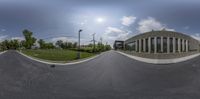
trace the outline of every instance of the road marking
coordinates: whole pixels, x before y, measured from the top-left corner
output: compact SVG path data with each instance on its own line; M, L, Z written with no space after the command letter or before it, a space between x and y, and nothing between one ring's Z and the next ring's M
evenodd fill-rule
M0 55L6 53L8 51L2 51L4 52L0 52Z
M168 64L181 62L186 61L199 56L200 54L200 53L188 56L179 58L167 59L154 59L144 58L136 56L130 55L119 51L115 51L123 55L136 60L143 62L155 64Z
M90 58L85 59L80 61L67 63L58 63L48 62L44 60L40 60L37 58L32 57L25 54L21 52L17 51L18 53L27 58L31 60L35 61L46 64L51 65L69 65L78 64L89 61L98 57L102 54L104 53L102 53L100 54L92 57Z

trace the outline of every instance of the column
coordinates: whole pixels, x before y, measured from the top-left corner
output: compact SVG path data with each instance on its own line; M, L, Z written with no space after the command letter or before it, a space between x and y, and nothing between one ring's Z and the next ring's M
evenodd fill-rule
M181 45L180 47L181 42L180 44L180 38L178 38L178 52L182 51L180 49Z
M135 43L135 52L139 51L138 50L138 40L136 40Z
M186 40L182 39L182 52L186 51L185 50L185 41Z
M139 39L139 53L141 53L141 46L142 48L141 43L141 39Z
M174 36L173 38L173 53L177 52L176 51L176 40Z
M171 38L167 37L167 53L170 53L170 39Z
M161 52L165 52L163 50L163 36L161 36Z
M188 52L189 48L188 44L188 40L186 40L186 52Z
M157 53L157 37L154 37L154 53Z
M151 53L151 37L149 37L148 40L148 52Z
M144 37L143 42L143 52L146 52L146 39Z

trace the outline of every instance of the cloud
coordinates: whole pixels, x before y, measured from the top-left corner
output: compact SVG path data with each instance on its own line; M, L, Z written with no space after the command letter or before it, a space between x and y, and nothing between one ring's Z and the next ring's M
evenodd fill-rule
M188 26L185 26L184 29L187 30L191 27Z
M196 33L190 36L194 38L199 41L200 41L200 33Z
M9 39L14 40L19 40L20 41L25 40L24 37L12 37Z
M6 40L5 39L9 36L7 35L3 35L1 36L0 37L0 41Z
M103 33L103 37L106 41L110 42L108 43L112 45L115 39L116 40L124 40L128 38L128 36L131 32L132 31L128 31L113 27L107 27L104 34Z
M105 34L108 36L112 37L116 37L120 35L126 33L122 30L114 27L107 27L106 31L105 29Z
M135 22L136 18L137 17L131 16L123 16L122 20L121 18L122 23L120 23L126 26L129 26Z
M78 40L74 38L64 37L54 37L56 38L52 38L51 41L54 42L59 41L57 40L62 40L64 42L70 41L71 42L76 42Z
M141 20L138 24L140 26L136 29L141 33L148 32L148 31L155 30L160 30L164 29L170 31L176 31L173 29L168 28L165 24L163 24L155 19L151 17L149 17L146 19Z
M1 29L1 32L5 32L7 30L5 29Z

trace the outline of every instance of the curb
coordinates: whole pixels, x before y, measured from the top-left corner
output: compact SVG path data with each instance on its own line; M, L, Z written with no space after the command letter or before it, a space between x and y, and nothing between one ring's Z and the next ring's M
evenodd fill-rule
M78 64L92 60L100 56L102 53L98 55L94 56L93 57L84 59L80 61L75 62L63 63L58 63L50 62L46 62L49 60L44 61L46 60L41 60L27 55L21 52L18 51L16 52L23 56L31 60L35 61L46 64L51 65L71 65Z
M115 51L118 53L128 57L136 60L139 61L147 63L158 64L166 64L177 63L181 62L186 61L199 56L200 54L200 53L188 56L179 58L167 59L154 59L144 58L136 56L130 55L119 51Z
M6 53L8 51L2 51L4 52L0 52L0 55Z

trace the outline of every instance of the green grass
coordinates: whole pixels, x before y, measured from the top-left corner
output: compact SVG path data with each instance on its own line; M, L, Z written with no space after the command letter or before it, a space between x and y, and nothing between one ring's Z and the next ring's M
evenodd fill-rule
M44 50L40 49L36 49L38 50L23 50L22 52L27 55L37 58L45 60L56 61L60 61L64 62L76 60L77 58L77 51L68 50L56 49L46 49ZM81 59L90 57L95 55L96 54L84 52L81 52Z

